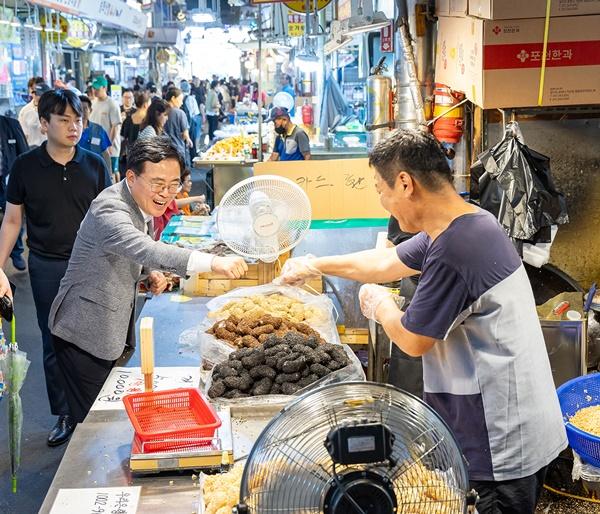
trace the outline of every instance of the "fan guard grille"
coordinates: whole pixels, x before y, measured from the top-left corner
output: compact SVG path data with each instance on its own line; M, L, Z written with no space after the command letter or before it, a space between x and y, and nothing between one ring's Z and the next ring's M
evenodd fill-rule
M310 200L302 188L287 178L269 175L247 178L228 190L220 204L217 213L217 228L221 239L235 252L241 255L253 258L260 258L268 262L275 260L277 256L293 248L298 244L310 227L311 217ZM262 206L269 211L267 219L276 221L279 225L272 236L262 237L257 231L257 218L256 209L252 210L251 203L257 194L268 200Z
M386 424L395 435L392 457L396 463L390 468L387 464L336 466L337 474L363 469L389 477L394 483L399 513L440 514L454 514L466 512L468 480L465 464L454 436L438 414L416 397L388 385L363 382L350 382L330 385L308 393L289 405L269 423L257 440L248 458L241 482L240 501L248 506L248 511L254 514L281 513L296 514L318 514L322 512L323 497L333 473L333 463L323 443L328 432L334 427L347 422L380 422Z

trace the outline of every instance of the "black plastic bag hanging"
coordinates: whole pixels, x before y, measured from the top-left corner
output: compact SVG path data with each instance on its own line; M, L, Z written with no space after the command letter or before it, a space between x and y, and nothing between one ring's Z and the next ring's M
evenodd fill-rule
M531 149L524 144L523 138L517 123L512 122L506 125L504 138L492 148L479 155L479 159L471 166L471 177L470 198L482 208L493 213L519 250L523 242L534 243L550 242L550 226L568 223L568 217L564 195L556 190L551 175L549 158Z

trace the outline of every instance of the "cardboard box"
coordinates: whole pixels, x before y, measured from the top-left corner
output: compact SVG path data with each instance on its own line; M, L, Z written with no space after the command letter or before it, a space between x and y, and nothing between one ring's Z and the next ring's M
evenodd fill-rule
M465 18L439 17L435 80L465 93L470 100L483 108L524 107L537 106L541 75L544 26L544 18L492 21L469 17ZM600 104L600 16L555 17L550 23L542 106Z
M468 11L468 0L436 0L436 14L439 16L466 16Z
M311 203L313 220L326 220L368 218L388 218L389 215L381 205L375 186L374 175L375 171L369 167L367 158L351 159L319 160L301 161L270 161L255 163L254 168L254 175L277 175L286 177L302 187L307 194Z
M480 18L496 20L534 18L546 17L546 0L468 0L468 14ZM551 0L551 17L565 16L588 15L600 14L600 0Z

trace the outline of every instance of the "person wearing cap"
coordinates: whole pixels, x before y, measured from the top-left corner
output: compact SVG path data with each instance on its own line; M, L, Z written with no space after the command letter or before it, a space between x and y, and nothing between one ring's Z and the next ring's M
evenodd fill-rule
M113 99L108 96L107 91L108 84L105 77L99 76L92 83L96 99L93 105L93 109L90 118L91 122L99 124L109 134L109 138L111 142L109 167L114 175L115 182L120 180L118 163L119 159L121 143L120 129L121 123L121 117L119 105Z
M58 418L47 439L48 446L59 446L69 439L74 427L58 368L48 322L49 311L67 267L79 227L94 198L111 183L109 170L101 157L78 146L82 132L82 106L78 95L67 89L49 90L40 97L38 108L40 121L48 139L42 145L19 156L11 168L6 197L6 212L0 230L0 268L4 265L15 243L25 216L29 249L28 264L30 281L41 335L45 381L51 412Z
M42 130L37 107L40 99L43 94L51 89L44 81L33 84L32 90L32 99L20 112L18 118L30 148L40 146L46 139L46 135Z
M309 138L305 131L291 122L289 113L286 108L274 107L271 111L269 121L273 121L275 126L275 132L278 134L270 160L275 161L286 161L307 160L311 159Z

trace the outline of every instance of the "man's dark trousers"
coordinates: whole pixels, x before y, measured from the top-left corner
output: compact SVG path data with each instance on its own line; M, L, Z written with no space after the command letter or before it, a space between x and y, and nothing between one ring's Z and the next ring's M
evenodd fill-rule
M68 260L47 258L30 251L28 260L31 285L37 313L38 324L42 334L44 371L48 396L52 414L57 416L70 414L63 386L62 376L56 360L52 336L48 327L48 318L50 309L59 289L60 282L67 270Z

